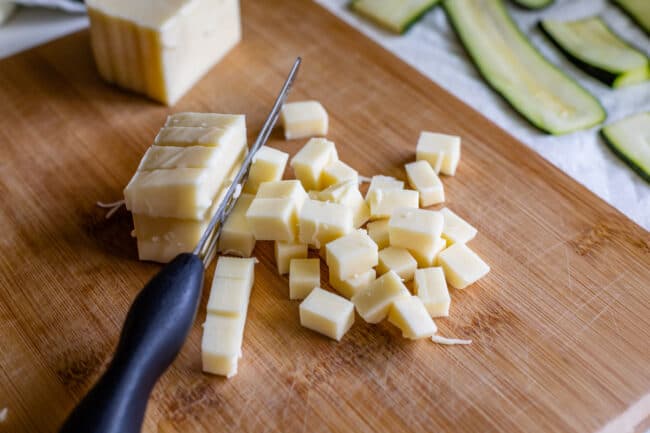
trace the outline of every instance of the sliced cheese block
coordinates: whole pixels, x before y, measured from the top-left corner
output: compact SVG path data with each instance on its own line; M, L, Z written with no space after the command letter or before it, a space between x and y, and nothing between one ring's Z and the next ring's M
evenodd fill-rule
M408 296L395 300L392 305L388 317L388 321L396 326L401 330L404 337L411 339L418 339L432 337L437 331L437 327L420 299L416 296Z
M442 237L446 239L450 244L459 243L466 243L474 238L479 231L456 214L447 208L440 209L440 211L443 216L443 224Z
M346 298L350 299L359 292L366 289L376 278L376 270L372 268L351 278L343 280L338 279L330 270L329 277L329 281L330 285Z
M250 194L241 194L234 206L230 214L224 223L221 232L218 242L218 252L225 254L235 255L243 257L250 257L256 244L254 233L246 217L246 213L253 200L254 196Z
M416 250L420 252L425 251L431 248L441 236L443 224L443 217L441 213L437 211L399 207L392 212L388 225L389 237L391 246L406 248Z
M314 199L325 201L329 201L344 205L352 210L353 218L353 226L357 229L368 221L370 214L369 207L358 188L358 183L354 181L343 181L327 188L319 192L315 192Z
M390 246L379 251L379 261L377 267L377 274L382 275L391 270L395 272L402 280L407 282L413 279L418 263L409 252L407 249L398 247Z
M264 182L277 181L281 180L285 170L289 155L279 150L266 146L262 146L253 157L253 161L249 171L248 178L242 191L246 193L256 194L260 184Z
M228 278L233 279L254 280L254 267L257 262L257 258L243 258L222 256L218 259L214 274L214 278Z
M310 294L313 289L320 286L320 259L306 259L291 259L290 264L289 277L290 299L304 299Z
M296 239L296 230L297 226L296 213L296 205L295 201L289 198L255 198L252 202L246 213L246 217L256 239L259 240L269 240L291 242Z
M358 185L358 172L350 166L339 160L337 160L324 167L322 174L322 180L321 187L324 188L347 181L351 181Z
M428 267L430 268L416 269L414 279L414 288L416 295L420 298L428 312L433 317L448 317L451 300L445 278L443 269L440 267Z
M294 171L296 178L300 180L306 190L319 190L323 189L322 174L324 168L328 165L338 160L338 154L334 143L323 138L311 138L305 145L292 159L290 164Z
M367 226L368 235L370 236L377 245L379 249L384 249L390 245L389 238L389 219L380 219L382 220L373 221L368 223Z
M443 134L427 132L422 132L416 147L416 160L424 160L430 163L434 171L453 176L460 160L461 148L461 142L460 137Z
M390 271L373 281L367 288L359 292L353 296L352 300L359 314L366 322L373 323L377 323L386 318L393 302L403 297L409 297L410 293L397 274L393 271Z
M199 127L173 126L175 127L165 126L158 133L154 141L154 145L159 146L170 146L177 147L200 146L211 147L240 148L246 141L246 130L239 127L220 128L218 127L211 127L207 128Z
M228 129L233 128L239 131L243 131L245 136L246 128L244 115L236 114L209 113L189 112L179 112L168 116L164 126L169 127L184 127L219 128Z
M445 198L443 185L439 178L429 163L423 160L410 163L405 165L405 169L410 186L419 192L420 202L420 206L425 207L444 202Z
M142 159L137 171L148 171L156 169L191 168L203 168L214 167L222 163L222 154L223 148L219 147L195 146L186 147L168 146L158 146L154 145L149 148Z
M237 372L237 368L238 360L241 355L245 321L245 317L235 316L208 315L203 326L203 333L201 346L202 360L202 368L204 372L229 377L234 376Z
M402 208L419 208L419 194L417 191L392 189L384 190L374 190L369 200L370 210L370 218L373 220L385 218L389 218L395 209Z
M367 234L366 230L357 230L326 244L326 249L327 263L330 272L330 276L334 276L337 280L344 280L355 277L367 271L378 264L378 247L374 242Z
M441 252L438 257L439 264L443 268L447 282L453 287L457 289L463 289L472 284L484 276L490 271L490 267L473 251L464 244L454 244Z
M280 114L280 120L283 125L286 140L326 135L328 130L328 114L320 102L316 101L303 101L299 102L285 103Z
M306 200L300 212L299 219L299 239L301 243L305 243L317 248L350 232L353 230L353 218L352 211L346 206L336 203L323 202L314 200Z
M305 244L289 242L282 242L276 241L274 244L274 255L279 275L283 275L289 273L291 259L307 258L308 252L308 246Z
M343 297L316 287L300 305L299 312L301 325L309 329L313 330L333 339L340 341L344 334L350 329L354 322L354 304Z
M151 0L86 0L90 23L91 46L100 75L107 81L148 96L171 106L179 99L216 63L241 39L239 0L173 0L162 2Z

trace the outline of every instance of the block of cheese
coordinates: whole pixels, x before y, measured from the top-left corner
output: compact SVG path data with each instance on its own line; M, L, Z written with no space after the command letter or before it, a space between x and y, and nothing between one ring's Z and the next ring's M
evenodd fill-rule
M282 242L276 241L274 247L274 255L279 275L282 275L289 273L290 267L290 261L293 259L302 259L307 258L308 252L308 246L305 244L289 242Z
M285 136L286 140L319 136L326 136L328 129L328 114L320 102L316 101L303 101L299 102L284 103L280 116L281 123L283 124Z
M208 314L203 325L203 332L201 348L202 358L202 367L203 371L208 373L230 377L234 376L237 372L237 368L238 360L241 355L241 350L243 339L245 321L245 317L235 316L230 316L212 315Z
M401 330L404 337L411 339L418 339L432 337L437 331L437 327L419 297L415 296L408 296L395 300L392 305L388 317L388 321L396 326Z
M107 81L145 95L171 106L186 93L191 87L241 39L239 0L173 0L162 2L151 0L86 0L90 22L91 46L100 75Z
M442 238L437 238L432 246L421 247L417 245L413 245L409 250L409 251L418 263L418 267L423 268L429 267L437 265L438 261L437 259L440 252L446 248L447 244L446 240Z
M414 290L416 294L421 300L429 314L433 317L447 317L449 314L449 309L451 300L442 267L427 267L429 268L418 269L415 271L414 282Z
M374 242L367 234L366 230L357 230L348 234L326 244L326 262L329 268L330 276L334 276L337 280L344 280L355 277L365 272L377 265L378 261L378 247Z
M377 175L372 177L367 191L365 199L369 201L373 195L375 191L382 190L386 190L395 189L399 190L404 189L404 182L389 176Z
M299 238L301 243L305 243L317 248L350 232L353 230L353 218L352 211L346 206L336 203L324 202L313 200L306 200L302 207L299 217Z
M426 132L422 132L416 147L416 160L424 160L430 163L434 171L453 176L460 160L461 148L461 142L460 137L437 133Z
M402 208L419 208L419 194L417 191L392 189L384 190L374 190L369 200L370 210L370 219L375 220L385 218L389 218L395 209Z
M425 251L431 248L441 236L443 224L443 217L440 212L431 210L407 208L397 208L392 213L388 225L390 245L420 251Z
M290 297L293 300L306 298L315 287L320 287L320 259L298 258L290 261L289 279Z
M300 180L306 190L319 190L323 189L322 174L324 168L333 162L338 160L338 154L334 143L323 138L311 138L302 149L295 154L290 163L294 171L296 178Z
M254 156L247 180L242 191L246 193L256 194L259 186L262 182L277 181L281 180L285 170L289 155L279 150L266 146L262 146Z
M300 303L299 312L301 325L307 328L320 333L333 339L340 341L344 334L350 329L354 322L354 307L353 303L342 297L330 292L324 290L318 287L314 289L304 301Z
M243 258L222 256L218 259L214 274L214 278L228 278L233 279L254 280L254 267L257 262L257 258Z
M322 182L321 187L324 188L347 181L351 181L358 185L358 172L354 169L340 160L337 160L324 167L322 174Z
M410 293L397 274L393 271L390 271L373 281L367 288L359 292L353 296L352 301L361 317L367 322L372 323L377 323L384 319L387 315L393 302L403 297L409 297Z
M412 163L406 164L405 169L410 186L419 192L420 202L420 206L427 207L445 201L443 185L438 176L427 161L420 160Z
M398 247L390 246L379 251L379 259L377 267L377 274L382 275L391 270L395 272L402 280L407 282L413 279L417 266L417 262L409 252L407 249Z
M259 240L269 240L291 242L295 240L297 223L296 216L296 204L293 199L285 198L255 198L252 202L246 213L246 217L256 239Z
M370 222L367 224L367 228L368 234L373 240L377 245L379 249L384 249L390 245L389 238L389 232L388 228L389 220L387 219L381 219L379 220Z
M352 211L353 217L353 226L357 229L368 221L370 214L369 207L359 190L358 183L353 181L345 181L331 186L319 192L315 192L315 199L323 201L329 201L341 204L348 207Z
M475 282L484 276L490 271L490 267L473 251L464 244L457 243L445 249L439 254L438 259L439 264L443 268L447 282L453 287L457 289L463 289Z
M354 277L343 280L338 279L330 270L329 279L330 285L346 298L350 299L357 293L367 288L376 278L376 270L372 268L365 272L358 274Z
M213 278L213 279L207 307L208 314L215 314L227 316L238 316L245 317L248 305L253 282L252 278L248 279L241 279L218 277Z
M218 252L225 254L235 255L243 257L250 257L256 244L256 240L252 229L246 217L246 213L252 202L254 196L250 194L241 194L239 197L226 221L224 222L218 242Z
M442 237L447 240L449 244L460 243L466 243L475 237L477 233L477 229L464 220L456 214L447 208L440 209L440 211L443 216L443 222Z

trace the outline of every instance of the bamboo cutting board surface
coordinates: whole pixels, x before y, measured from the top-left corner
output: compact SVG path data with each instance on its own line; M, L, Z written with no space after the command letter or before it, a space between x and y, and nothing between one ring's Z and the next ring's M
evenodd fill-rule
M296 54L305 61L291 99L320 99L332 115L329 138L337 143L341 159L358 168L363 175L386 174L404 178L403 164L414 159L414 146L421 129L462 135L464 155L456 177L444 178L448 205L480 229L471 245L493 268L488 277L464 291L452 291L451 317L437 321L442 335L474 339L472 346L442 347L427 341L407 342L391 324L367 325L359 318L340 344L299 327L298 304L288 300L287 278L276 275L270 243L258 243L255 254L259 259L238 375L230 380L201 374L200 337L207 293L186 346L152 393L144 426L146 432L328 431L363 432L451 431L456 432L623 432L625 425L635 426L649 413L650 400L650 235L581 187L477 113L310 1L243 1L245 40L171 110L101 83L92 63L87 31L75 34L0 62L0 382L0 407L10 408L1 432L53 432L109 362L128 305L159 265L137 261L129 214L122 210L108 221L94 202L116 200L168 113L180 110L247 113L250 140L255 136ZM294 153L305 140L285 142L276 130L269 144Z

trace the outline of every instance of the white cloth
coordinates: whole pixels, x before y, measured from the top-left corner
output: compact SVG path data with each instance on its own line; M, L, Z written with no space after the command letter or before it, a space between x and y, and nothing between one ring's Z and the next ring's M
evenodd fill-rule
M650 185L625 165L607 148L598 134L599 127L562 136L551 136L540 132L532 127L483 81L462 48L441 7L435 8L405 34L400 36L385 31L351 11L347 6L350 0L316 0L338 16L414 67L422 73L490 119L572 177L646 229L650 231ZM646 54L650 54L650 39L619 10L605 0L556 0L553 5L540 11L526 11L508 5L515 20L545 56L577 80L600 100L608 114L607 123L632 114L650 110L650 82L616 90L612 90L579 70L566 60L544 37L535 26L541 17L551 17L566 20L582 18L598 14L621 36L643 50Z
M347 7L349 0L316 0L334 13L413 66L434 81L482 113L585 186L645 228L650 231L650 186L612 154L597 135L598 128L557 137L545 135L530 126L484 83L465 54L440 7L430 12L405 35L397 36L384 31L353 13ZM541 17L552 17L570 19L599 14L623 37L650 55L650 39L614 6L604 0L556 0L552 6L537 12L525 11L510 7L515 19L544 55L574 77L601 100L608 113L608 122L639 112L650 110L650 82L613 91L583 73L563 58L543 37L534 26ZM79 15L68 15L55 11L22 8L4 27L0 27L0 58L4 57L87 26L87 18Z

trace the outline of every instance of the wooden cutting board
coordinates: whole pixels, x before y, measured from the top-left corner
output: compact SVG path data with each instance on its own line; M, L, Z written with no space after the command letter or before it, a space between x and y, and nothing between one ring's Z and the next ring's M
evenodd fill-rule
M255 136L296 54L305 61L291 98L297 100L311 98L321 100L331 113L331 139L336 142L342 159L358 168L363 175L388 174L404 178L403 164L414 159L415 144L421 129L462 135L463 158L456 176L444 179L448 205L475 225L481 234L470 244L493 268L486 278L465 291L454 291L450 318L437 320L442 335L473 339L472 346L442 347L428 341L408 342L390 324L366 325L360 318L340 344L300 327L297 302L288 301L287 278L276 275L270 243L260 242L254 254L259 258L238 376L229 380L201 374L199 346L206 296L186 346L152 393L144 427L145 432L332 431L355 432L624 432L648 415L650 404L650 235L470 108L315 4L288 0L257 1L243 1L245 40L172 109L105 85L94 72L87 32L75 34L0 62L0 407L10 408L3 432L53 432L107 365L128 306L142 285L159 269L159 265L137 261L129 216L124 210L108 221L94 202L116 200L168 113L184 110L247 113L251 140ZM305 141L285 142L277 130L269 144L294 153Z

